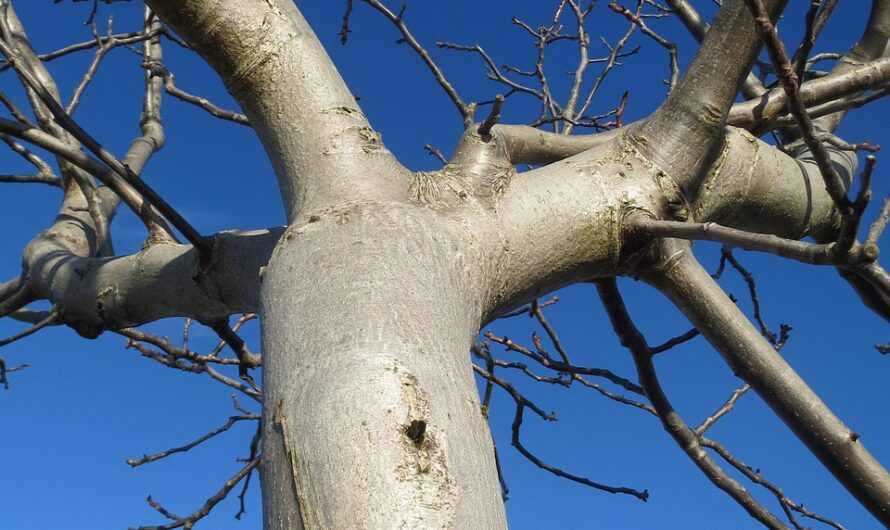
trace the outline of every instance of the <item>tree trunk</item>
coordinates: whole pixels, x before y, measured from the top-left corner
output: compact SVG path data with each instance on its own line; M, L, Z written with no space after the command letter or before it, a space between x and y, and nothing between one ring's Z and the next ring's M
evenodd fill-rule
M477 242L460 223L448 223L432 212L412 206L368 204L348 206L291 226L275 251L264 276L262 295L265 411L263 474L265 529L506 528L490 433L479 410L478 395L466 355L480 323L479 290L484 288L477 263L484 262L479 244L456 245L454 241Z

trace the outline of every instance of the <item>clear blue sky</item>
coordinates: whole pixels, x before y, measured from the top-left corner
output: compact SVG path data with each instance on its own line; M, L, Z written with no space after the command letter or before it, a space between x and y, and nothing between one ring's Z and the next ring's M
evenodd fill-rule
M165 522L143 502L148 493L179 515L191 514L239 467L234 458L245 456L253 427L247 424L192 452L132 470L123 461L185 443L224 423L233 412L227 390L205 377L169 370L125 349L123 339L111 333L91 342L59 327L0 350L10 366L30 362L28 370L10 374L11 389L0 391L0 449L2 456L0 527L5 530L114 529ZM547 424L528 414L523 432L526 446L548 462L596 481L650 490L650 502L594 491L538 470L510 447L511 400L495 392L492 425L511 495L507 507L511 528L704 529L743 529L759 527L703 478L650 415L615 404L583 389L542 388L510 375L543 409L556 411L560 421ZM758 276L767 324L789 323L794 329L783 354L884 464L890 463L890 424L886 410L888 361L872 345L890 340L885 323L865 310L832 270L803 267L770 257L738 252L739 259ZM344 1L298 1L388 147L411 169L434 169L439 163L422 150L426 142L449 152L462 132L458 114L408 47L394 44L398 36L389 23L356 1L349 46L337 42ZM163 109L169 144L151 161L145 177L202 232L275 226L285 222L271 170L255 137L244 127L221 123L192 107L168 98ZM711 433L804 505L855 530L879 528L752 393ZM521 2L453 0L449 2L410 2L405 18L425 45L441 40L483 45L496 61L531 68L535 51L524 31L509 23L514 15L535 26L550 19L552 2L538 0ZM108 57L74 117L115 153L122 153L138 132L141 74L139 57L122 48ZM713 350L698 339L657 359L662 382L679 411L694 425L720 405L738 383ZM562 301L547 312L575 362L634 374L628 354L617 344L591 286L578 286L559 293ZM37 232L50 224L58 207L59 191L42 186L5 184L0 190L0 222L4 224L0 281L18 275L21 250ZM593 108L605 112L630 88L626 120L644 118L663 99L668 72L665 51L637 33L629 44L643 49L609 77ZM18 0L15 5L40 53L90 38L87 3ZM655 291L629 280L621 282L634 318L654 344L686 330L689 324ZM466 101L488 100L503 89L488 81L478 56L431 50ZM166 47L168 65L180 86L226 106L234 106L214 74L196 58L171 44ZM815 51L845 51L861 34L867 2L842 2ZM885 100L851 113L839 134L850 140L890 145L886 121L890 107ZM257 482L253 482L244 519L234 521L235 499L224 502L199 528L252 529L261 527ZM118 253L137 251L144 235L140 224L123 209L112 226ZM88 52L50 63L63 95L70 95L92 54ZM550 53L550 79L563 94L577 57L570 42ZM602 2L591 17L588 32L614 42L627 25ZM99 6L100 21L113 13L117 31L137 30L142 8L136 2ZM696 47L676 19L650 21L656 30L677 43L685 63ZM524 317L493 323L491 329L528 345L533 322ZM507 101L503 121L522 123L536 114L535 102L517 97ZM890 191L888 166L880 154L874 194L880 199ZM790 10L781 28L794 44L801 34L799 10ZM16 156L0 149L0 173L29 170ZM725 286L750 310L744 283L728 271ZM177 339L183 321L170 319L150 328ZM191 343L199 350L214 342L210 332L195 327ZM696 245L705 265L716 267L716 248ZM20 96L15 78L7 72L0 80L3 91ZM22 325L2 320L0 330L4 336L22 329ZM259 349L255 322L244 335ZM779 510L774 501L751 486L770 508ZM710 17L713 2L694 2ZM591 56L605 49L595 41Z

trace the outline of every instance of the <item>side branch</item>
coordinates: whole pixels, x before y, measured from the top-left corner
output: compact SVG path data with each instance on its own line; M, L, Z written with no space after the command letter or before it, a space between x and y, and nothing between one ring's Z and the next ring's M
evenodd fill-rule
M51 113L56 122L81 143L112 170L108 172L104 171L94 175L113 190L140 216L145 215L139 200L128 188L134 189L150 206L155 208L183 234L190 243L204 253L208 250L206 240L183 217L146 183L128 167L113 156L97 141L75 122L37 78L27 68L17 68L18 72ZM15 67L20 61L14 49L0 41L0 50ZM164 228L163 220L157 218L153 221ZM111 173L119 178L109 178Z
M206 516L217 504L223 500L236 485L250 475L260 462L260 456L249 459L249 462L234 475L224 483L220 490L206 501L204 505L192 514L184 518L179 517L166 510L149 495L147 502L157 511L163 515L173 520L173 522L165 525L155 526L142 526L135 530L172 530L178 528L182 528L191 529L195 522Z
M799 97L805 105L814 106L864 90L881 86L890 79L890 58L883 58L872 62L854 67L843 73L828 76L803 83L799 90ZM779 116L786 109L787 95L783 88L776 88L757 98L733 106L728 115L727 124L752 130L768 127L770 122Z
M763 252L810 264L827 265L849 265L870 261L866 252L856 253L856 256L838 255L834 250L836 244L811 244L806 242L788 239L770 234L755 233L736 229L709 222L703 223L692 223L651 219L644 216L637 216L630 223L631 229L648 236L660 238L669 237L691 240L703 240L719 242L735 247Z
M652 359L653 354L644 337L631 320L617 287L615 278L596 281L597 288L611 322L622 344L631 352L638 371L640 383L665 428L687 455L714 484L729 495L754 518L769 528L782 530L787 528L784 524L756 500L743 486L736 481L711 459L701 446L698 436L683 420L673 408L660 385Z
M57 304L61 319L83 335L91 337L105 330L138 325L171 316L189 316L204 322L218 321L234 313L253 312L257 310L262 269L266 264L282 229L250 232L224 232L213 237L212 251L204 258L192 247L168 244L154 245L134 255L114 258L96 258L80 257L61 247L52 233L38 238L26 249L25 258L29 271L28 285L38 297L47 299Z
M508 393L515 400L516 410L512 427L512 433L511 444L526 458L537 466L555 475L584 485L593 488L613 494L625 494L630 495L645 502L648 500L649 494L647 490L640 491L632 488L620 486L611 486L595 482L583 477L572 474L553 466L542 460L529 451L522 443L520 433L524 418L524 412L527 407L544 420L556 421L555 415L546 413L536 405L523 396L515 387L508 382L490 373L478 366L473 365L474 371L488 381L497 385Z

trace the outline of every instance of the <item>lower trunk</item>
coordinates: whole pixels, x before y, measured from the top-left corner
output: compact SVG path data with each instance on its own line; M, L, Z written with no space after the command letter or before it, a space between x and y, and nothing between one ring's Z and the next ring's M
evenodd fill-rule
M478 396L468 360L468 348L478 329L481 308L470 300L479 297L478 255L466 256L476 245L456 245L454 241L472 241L471 234L450 232L432 212L390 205L385 207L357 207L310 218L312 222L292 226L282 239L265 273L262 298L265 420L262 477L266 529L502 528L506 526L490 434L479 410Z

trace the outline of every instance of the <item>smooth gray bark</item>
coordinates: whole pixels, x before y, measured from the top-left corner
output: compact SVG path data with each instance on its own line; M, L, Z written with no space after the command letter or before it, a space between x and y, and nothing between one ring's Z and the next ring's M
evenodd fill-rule
M307 528L500 528L506 525L494 466L492 440L479 410L477 394L466 353L481 322L482 304L474 294L485 289L486 241L459 219L450 220L416 207L362 205L324 215L316 222L291 227L276 250L265 275L262 298L265 401L267 414L263 476L266 528ZM424 426L422 436L410 436L411 424Z

